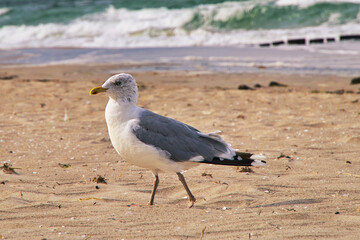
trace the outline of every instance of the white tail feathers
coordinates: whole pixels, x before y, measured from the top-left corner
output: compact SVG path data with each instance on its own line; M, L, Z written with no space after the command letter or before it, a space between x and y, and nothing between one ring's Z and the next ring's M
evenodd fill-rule
M251 166L265 166L266 164L266 162L264 161L254 160L251 164Z
M261 155L253 155L252 154L251 159L255 160L250 164L253 166L265 166L266 164L266 162L264 161L266 158L265 156Z

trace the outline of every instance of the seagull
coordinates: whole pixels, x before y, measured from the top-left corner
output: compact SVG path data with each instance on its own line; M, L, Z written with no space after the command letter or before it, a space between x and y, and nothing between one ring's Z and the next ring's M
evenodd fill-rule
M184 171L201 163L237 166L263 166L267 163L262 160L265 156L248 153L238 152L231 148L230 144L222 140L222 138L214 133L206 134L193 127L181 122L155 113L137 106L138 93L138 89L136 81L130 74L122 73L113 76L106 80L102 86L92 88L89 95L95 95L104 91L109 97L105 112L105 117L111 142L113 146L122 159L137 166L151 170L155 177L149 205L153 205L156 191L159 184L159 178L158 174L161 172L171 172L176 173L187 193L189 201L189 207L193 206L196 200L189 188L183 175Z

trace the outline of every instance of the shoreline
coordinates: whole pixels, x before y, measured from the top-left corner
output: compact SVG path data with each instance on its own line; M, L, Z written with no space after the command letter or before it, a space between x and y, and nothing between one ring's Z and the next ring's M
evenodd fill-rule
M42 66L83 64L107 65L116 64L129 67L129 71L135 72L164 71L189 71L236 74L240 73L293 74L304 74L350 76L355 77L360 75L360 71L356 63L360 61L360 55L354 54L357 50L358 42L346 42L329 44L325 46L316 45L310 46L275 47L263 48L251 46L225 47L163 47L141 48L33 48L0 50L0 68L23 66Z

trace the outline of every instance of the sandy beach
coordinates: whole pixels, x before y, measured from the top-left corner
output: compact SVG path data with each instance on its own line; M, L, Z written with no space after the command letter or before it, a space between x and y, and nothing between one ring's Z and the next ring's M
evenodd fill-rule
M155 112L187 123L205 132L222 131L221 136L239 150L266 155L268 166L252 168L253 172L229 166L201 165L189 170L184 174L190 188L197 199L194 208L187 208L186 192L175 174L160 174L160 183L154 206L148 206L153 180L151 172L126 163L117 155L109 140L104 115L107 96L89 96L90 89L101 84L120 67L115 65L95 64L89 65L54 65L38 67L12 67L0 69L0 82L2 90L0 97L0 152L1 156L0 187L0 239L229 239L360 239L360 213L360 102L359 85L350 85L350 77L264 73L232 74L177 71L130 72L136 78L140 88L139 105ZM238 86L244 84L251 87L258 83L263 87L252 90L239 90ZM282 83L287 87L268 87L271 81ZM6 162L17 174L5 169ZM96 182L100 175L107 183Z

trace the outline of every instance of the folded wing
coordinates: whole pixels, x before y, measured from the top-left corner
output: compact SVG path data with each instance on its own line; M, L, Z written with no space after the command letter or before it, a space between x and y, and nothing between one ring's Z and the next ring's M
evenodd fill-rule
M200 162L207 161L211 161L215 158L232 158L236 155L233 149L217 135L213 134L205 134L190 126L170 118L159 115L147 110L144 110L140 113L138 125L133 130L133 132L139 140L146 144L151 145L164 152L168 155L171 160L179 162L188 161Z

